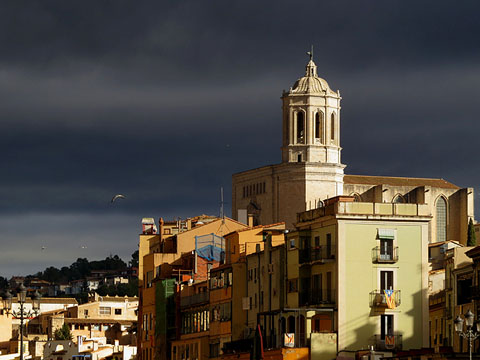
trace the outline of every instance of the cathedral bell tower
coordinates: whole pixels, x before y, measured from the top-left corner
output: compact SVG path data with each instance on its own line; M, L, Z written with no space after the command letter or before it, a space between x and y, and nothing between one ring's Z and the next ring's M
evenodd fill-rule
M317 75L317 67L313 60L313 49L309 53L310 59L306 67L305 76L298 79L289 91L284 91L282 96L283 106L283 127L282 163L303 162L308 163L341 164L340 129L340 93L332 91L326 81Z

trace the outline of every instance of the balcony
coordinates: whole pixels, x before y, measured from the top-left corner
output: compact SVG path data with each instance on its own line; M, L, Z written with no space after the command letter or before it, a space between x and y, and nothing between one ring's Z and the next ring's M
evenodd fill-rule
M299 261L301 264L306 263L311 263L318 262L322 263L334 261L335 259L335 248L331 246L319 246L311 248L300 249L299 254Z
M304 291L299 293L299 302L300 306L317 305L334 305L336 300L336 289L311 289L313 290Z
M402 335L393 335L389 336L385 335L375 335L374 338L374 344L375 350L380 351L384 351L395 350L397 351L402 349Z
M181 297L180 302L180 306L183 307L193 306L196 305L209 302L209 292L203 292L189 296Z
M371 292L370 293L370 307L387 307L387 304L386 297L383 290L375 290ZM394 290L393 295L394 297L395 307L398 307L401 303L401 291L399 290Z
M382 248L378 246L372 249L372 261L375 263L396 263L398 260L398 247L389 246L386 248Z

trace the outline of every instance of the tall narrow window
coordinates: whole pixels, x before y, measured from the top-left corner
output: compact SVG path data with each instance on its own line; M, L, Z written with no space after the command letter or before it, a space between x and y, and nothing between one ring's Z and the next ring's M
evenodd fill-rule
M381 315L381 340L385 340L386 335L391 336L395 335L394 334L394 333L393 315Z
M383 290L392 290L394 289L393 276L393 271L380 271L381 280L380 283L381 289L383 293Z
M326 277L326 300L329 302L331 302L333 298L332 278L332 272L327 272Z
M335 115L333 112L331 115L331 140L334 140L335 138Z
M319 112L317 112L315 116L315 138L322 142L323 135L323 113Z
M439 242L446 241L447 233L446 223L447 213L447 206L446 201L443 197L439 197L436 203L436 238L437 242Z
M298 111L300 112L297 112L297 143L304 143L305 136L304 135L304 114L302 111Z

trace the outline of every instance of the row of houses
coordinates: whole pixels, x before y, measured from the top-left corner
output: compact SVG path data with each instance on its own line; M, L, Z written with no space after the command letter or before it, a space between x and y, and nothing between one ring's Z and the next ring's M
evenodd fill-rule
M99 346L111 355L125 350L128 357L124 360L130 360L136 353L136 341L138 306L138 297L100 296L95 293L90 293L87 303L79 304L72 298L41 298L38 311L34 316L24 319L23 344L23 350L25 358L40 359L49 359L54 355L54 360L72 360L69 351L80 351L82 356L86 356L85 348L82 344L91 343L90 352L96 352ZM21 305L18 301L14 300L11 307L11 311L7 311L2 303L0 310L0 356L14 359L19 353L22 345L20 339L20 318L13 316L12 312L18 312ZM59 342L54 343L54 349L60 344L62 349L52 350L56 330L66 326L68 327L72 340L63 343ZM33 302L30 297L23 305L25 312L33 312ZM109 357L100 352L96 355L89 354L92 359L99 360Z
M181 232L176 224L166 224L161 218L158 231L153 219L144 219L140 243L139 291L140 298L138 344L141 360L174 359L220 359L247 358L260 352L264 358L330 359L368 351L388 358L405 350L430 348L432 335L431 320L432 309L428 294L434 264L430 229L432 217L430 205L415 203L388 203L362 202L352 196L338 196L327 200L321 207L297 214L295 229L287 231L284 223L264 225L243 224L227 218L211 220L208 224L194 218Z
M83 279L79 279L64 283L54 283L34 277L13 276L9 281L9 285L13 290L22 284L27 287L28 292L31 293L37 291L43 296L47 296L51 297L69 295L77 295L86 292L90 292L98 290L100 286L104 285L109 286L123 284L128 284L131 279L137 277L138 268L134 267L132 267L122 270L92 270L90 275Z

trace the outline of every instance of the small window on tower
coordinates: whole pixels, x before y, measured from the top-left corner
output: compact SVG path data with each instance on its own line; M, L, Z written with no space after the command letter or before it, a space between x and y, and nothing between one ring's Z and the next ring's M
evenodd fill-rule
M299 154L297 156L297 162L302 162L302 156L303 155Z
M335 115L333 112L331 115L331 140L334 140L335 138Z

